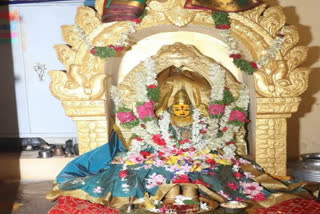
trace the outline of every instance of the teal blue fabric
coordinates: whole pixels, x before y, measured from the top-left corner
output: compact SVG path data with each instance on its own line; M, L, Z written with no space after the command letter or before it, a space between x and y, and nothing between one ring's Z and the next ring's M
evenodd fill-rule
M59 184L59 189L67 191L72 190L80 189L92 196L98 198L104 198L110 192L113 197L128 197L130 196L138 198L142 198L147 191L151 195L155 195L158 188L158 185L152 188L148 188L146 179L154 173L160 174L166 178L166 184L171 182L173 173L168 171L162 167L157 167L152 164L150 168L144 167L144 164L128 166L127 170L128 176L125 182L121 180L119 176L119 172L124 169L122 164L110 164L110 167L104 171L94 175L81 178ZM243 176L239 181L232 176L233 171L231 166L220 165L220 166L208 170L208 172L212 172L211 175L200 172L188 173L190 180L194 182L198 180L207 183L210 189L216 192L222 191L229 195L233 199L237 198L248 199L245 194L238 191L234 191L227 187L229 182L239 185L240 182L253 182ZM265 188L262 192L267 198L271 193ZM129 187L127 192L123 186L124 182ZM203 191L202 194L206 195Z
M125 152L126 150L116 133L112 132L109 142L97 148L78 157L66 165L66 166L60 173L57 177L56 180L57 183L60 183L80 177L85 177L85 176L97 174L99 171L104 170L110 167L109 165L117 153L121 152Z

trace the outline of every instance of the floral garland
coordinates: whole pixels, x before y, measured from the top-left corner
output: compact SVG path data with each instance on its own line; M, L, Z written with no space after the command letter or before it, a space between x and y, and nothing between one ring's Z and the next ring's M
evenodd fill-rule
M247 74L251 75L257 70L261 68L267 64L269 60L275 57L275 56L280 50L284 41L283 29L281 29L274 40L273 40L271 45L264 55L256 62L252 62L242 59L240 52L237 48L238 47L237 42L232 36L230 29L231 25L229 18L229 14L225 12L215 11L211 14L214 21L216 29L219 29L220 34L225 42L228 46L229 53L229 57L233 59L233 64L237 67L242 71L247 73Z
M131 146L127 158L123 159L130 161L126 164L134 164L137 159L136 154L148 148L154 148L158 151L169 152L172 150L187 149L192 148L200 151L204 150L215 151L220 148L223 153L223 157L231 160L235 155L236 147L234 142L235 134L246 121L246 112L248 108L249 97L248 92L248 87L243 86L240 91L238 100L234 100L228 88L225 87L225 75L226 71L219 64L211 64L209 71L209 76L213 84L210 96L211 101L209 105L209 117L204 117L198 109L194 109L192 116L193 120L191 129L192 133L192 138L183 140L176 129L177 136L174 137L169 131L170 123L170 114L164 111L158 120L155 116L154 101L151 96L148 96L148 90L152 84L157 89L156 74L154 70L154 63L151 57L143 62L147 71L136 73L136 96L137 104L134 112L124 106L120 97L114 86L111 93L117 107L116 110L120 125L130 129L134 136L131 140ZM144 159L140 157L139 161ZM130 157L134 154L134 158Z

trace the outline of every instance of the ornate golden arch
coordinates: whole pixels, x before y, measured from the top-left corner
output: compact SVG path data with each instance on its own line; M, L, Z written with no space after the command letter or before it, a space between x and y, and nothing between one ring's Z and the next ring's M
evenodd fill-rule
M108 120L106 116L109 109L107 87L110 77L106 74L104 66L105 61L91 54L89 50L93 46L105 46L114 44L125 35L136 30L151 29L156 26L169 26L181 27L187 25L196 29L212 27L214 25L209 12L183 9L184 0L169 0L164 3L150 0L147 9L147 15L139 25L127 21L102 24L101 19L103 0L96 0L96 11L88 7L79 7L75 19L75 25L62 26L63 39L68 45L55 45L59 60L65 65L66 72L58 71L50 71L52 80L50 86L52 94L61 100L67 116L72 117L76 122L81 154L88 151L108 141ZM253 77L256 98L253 102L256 106L255 120L252 124L255 128L253 135L253 149L252 154L256 161L268 172L275 175L286 175L286 138L287 134L286 119L296 112L301 99L299 96L307 89L308 83L309 68L298 67L305 59L307 55L307 47L297 46L299 38L296 27L289 25L285 25L285 17L281 7L269 7L263 4L253 9L239 13L230 13L232 32L234 36L249 53L252 60L256 60L263 55L270 46L277 31L283 27L285 41L279 53L264 68L256 71Z

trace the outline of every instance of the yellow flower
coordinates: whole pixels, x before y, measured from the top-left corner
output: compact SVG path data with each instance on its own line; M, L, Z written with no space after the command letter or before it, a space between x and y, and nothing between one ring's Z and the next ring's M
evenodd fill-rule
M209 154L211 150L209 149L204 149L206 150L202 150L201 153L204 154Z
M178 156L170 156L168 162L167 160L167 164L172 165L176 164L179 158Z
M152 164L153 162L153 160L148 160L144 162L147 164Z
M124 162L128 165L135 165L135 163L127 160L127 161Z
M220 157L218 155L214 154L210 153L212 154L208 154L208 158L210 159L214 159Z
M218 163L224 165L230 165L233 163L229 160L225 159L216 159L216 163Z
M190 171L192 172L196 171L199 172L203 169L199 166L195 165L193 165Z

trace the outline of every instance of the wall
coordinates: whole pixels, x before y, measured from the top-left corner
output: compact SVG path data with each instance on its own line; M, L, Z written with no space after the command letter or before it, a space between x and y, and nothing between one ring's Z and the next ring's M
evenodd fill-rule
M309 80L309 87L306 92L302 95L302 102L297 113L292 116L288 121L288 159L290 160L299 158L299 154L315 152L320 152L320 134L319 130L320 122L319 108L320 102L320 61L319 57L320 53L320 0L268 0L267 3L273 5L280 5L282 6L287 17L287 23L296 25L298 27L300 38L300 45L305 45L309 47L309 52L307 60L303 64L302 66L311 67L312 69Z

